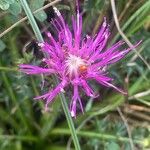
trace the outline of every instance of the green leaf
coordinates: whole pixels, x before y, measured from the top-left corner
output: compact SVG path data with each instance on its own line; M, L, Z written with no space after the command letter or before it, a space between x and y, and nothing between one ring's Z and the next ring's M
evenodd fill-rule
M15 15L16 16L21 13L22 9L21 5L19 5L21 4L15 1L14 3L10 4L9 10L11 14Z
M14 0L0 0L0 8L3 10L7 10L9 8L10 4L12 4L16 1Z
M93 100L91 99L90 98L85 108L85 110L86 112L90 110L91 109L93 104Z
M15 2L15 0L3 0L9 4L11 4Z
M5 43L1 40L0 41L0 52L2 52L6 47Z
M9 7L9 3L8 3L4 0L0 0L0 8L3 10L7 10Z
M106 150L120 150L120 149L119 145L115 142L110 142L106 144Z
M105 3L105 1L97 0L88 0L90 1L85 1L84 3L84 7L85 11L92 11L96 12L97 11L101 11L101 10L103 7Z
M43 7L44 3L45 0L31 0L30 5L32 11L34 11L42 7ZM46 13L42 10L41 11L35 14L36 19L37 19L42 22L45 21L47 17Z

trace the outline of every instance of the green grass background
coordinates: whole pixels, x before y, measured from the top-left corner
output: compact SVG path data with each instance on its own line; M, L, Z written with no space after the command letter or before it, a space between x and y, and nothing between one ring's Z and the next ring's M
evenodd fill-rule
M0 38L0 150L50 150L56 150L75 149L70 138L70 132L58 96L55 101L50 107L50 112L44 112L44 104L42 101L38 102L34 101L33 97L45 91L40 89L41 77L24 75L18 71L17 65L21 63L30 63L38 64L40 61L40 55L34 53L38 51L33 45L27 46L35 37L27 20L16 27ZM128 56L118 63L109 67L110 75L115 78L115 84L121 86L128 91L128 95L125 97L111 89L104 88L93 83L93 87L102 95L96 100L90 100L82 94L82 98L85 102L85 115L79 113L74 122L82 150L131 150L131 140L134 144L134 149L141 150L145 150L150 148L150 112L149 108L150 104L150 76L149 69L137 55L133 50ZM137 49L147 63L150 63L150 0L116 0L116 8L121 28L132 43L134 44L141 39L142 43ZM105 15L110 26L111 34L108 45L109 46L122 38L118 32L115 25L110 2L109 0L81 0L81 8L83 12L83 35L94 35L97 31L102 22ZM25 15L19 2L14 0L7 1L3 0L0 3L0 35ZM65 16L66 21L70 22L71 15L75 12L75 8L74 1L66 0L57 4L57 6ZM35 15L35 16L42 32L50 23L46 21L46 15L44 11ZM43 6L45 0L31 0L29 3L32 10L33 11ZM127 127L118 110L122 112L123 117L127 121L132 140L127 131ZM47 82L52 84L53 82L51 78L46 78ZM70 101L68 96L66 100Z

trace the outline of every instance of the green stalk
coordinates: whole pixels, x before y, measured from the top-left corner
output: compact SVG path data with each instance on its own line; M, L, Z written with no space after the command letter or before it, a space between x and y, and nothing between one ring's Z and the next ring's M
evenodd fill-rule
M74 142L75 148L77 150L81 150L78 139L76 131L74 125L72 118L69 111L68 106L66 102L66 100L64 96L65 95L61 93L59 96L61 100L62 106L65 113L65 115L67 119L68 124L70 129L72 138Z
M37 24L31 11L26 0L20 0L20 1L25 12L28 18L33 30L36 37L39 42L43 42L44 41L40 31Z
M86 131L77 131L77 134L82 137L91 138L97 138L103 140L112 140L124 142L128 142L130 141L129 138L120 136L116 136L109 134L101 133ZM61 134L66 135L70 135L70 131L68 129L62 128L56 128L52 130L50 134L51 135L63 135ZM137 140L135 138L134 143L136 143L144 146L149 140L150 139L147 138L143 139L143 141L139 140Z
M16 140L27 141L32 142L30 141L34 142L38 142L39 139L35 136L27 136L13 135L0 135L0 141L8 139L6 140Z
M6 67L0 66L0 71L8 71L17 72L19 70L17 68L13 67Z
M65 96L62 94L59 95L60 97L63 109L65 113L67 119L68 125L70 129L72 137L75 147L76 150L80 150L81 149L79 143L76 132L73 121L70 115L70 114L66 101ZM35 20L32 13L26 0L20 0L20 1L25 12L28 18L34 32L36 37L39 42L43 42L43 39L39 29Z

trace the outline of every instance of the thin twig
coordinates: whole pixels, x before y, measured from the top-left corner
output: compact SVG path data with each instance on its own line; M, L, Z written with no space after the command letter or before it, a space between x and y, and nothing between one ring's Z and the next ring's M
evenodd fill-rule
M125 107L123 111L126 113L132 115L130 116L136 117L143 120L150 122L150 118L149 114L144 113L137 111L132 110L126 107L126 109Z
M102 23L103 19L106 14L106 12L104 11L101 13L100 13L95 24L94 28L92 32L93 37L97 32L101 23Z
M132 138L131 132L126 119L121 111L119 107L117 107L117 110L121 118L122 119L127 130L128 135L131 148L131 150L134 150L134 146Z
M150 126L148 122L144 121L140 122L142 121L135 120L132 118L128 118L128 121L131 125L132 123L132 125L135 129L137 127L150 129Z
M150 109L147 107L139 105L131 104L124 104L124 108L125 107L132 110L137 111L150 113Z
M126 13L126 12L130 6L132 2L132 0L129 0L126 4L125 8L124 9L121 13L118 18L119 21L122 20L122 19Z
M114 20L118 31L124 40L128 45L128 46L133 48L133 49L134 51L138 56L145 64L150 71L150 66L147 62L135 48L132 47L134 47L134 46L129 40L123 32L120 27L120 25L118 19L116 10L115 1L114 0L110 0L113 14Z
M138 120L137 119L132 117L133 118L128 117L128 123L132 125L132 128L139 127L141 127L149 129L150 127L149 122L145 121L142 121L142 122ZM116 115L118 114L113 114L113 117L117 118L115 119L120 119L120 116Z
M23 18L17 22L15 23L3 32L0 34L0 38L7 34L9 32L17 26L23 22L27 20L27 17L25 17ZM35 14L41 11L42 10L49 8L51 6L52 6L61 1L62 0L56 0L52 2L34 11L33 14Z
M136 55L133 55L131 59L128 61L131 63L135 61L138 57L137 53ZM141 53L144 49L145 48L140 48L138 52Z

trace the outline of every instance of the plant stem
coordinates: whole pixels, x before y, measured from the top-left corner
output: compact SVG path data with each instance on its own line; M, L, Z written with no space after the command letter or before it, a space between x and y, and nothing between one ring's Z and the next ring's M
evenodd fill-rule
M44 41L40 31L36 22L32 13L26 0L20 0L20 1L25 12L28 18L34 32L36 37L39 42L43 42Z
M65 115L67 119L68 124L71 132L72 138L74 142L75 148L77 150L81 150L77 135L74 125L73 121L68 108L65 97L64 98L64 94L61 93L60 96L61 101L63 109L65 113Z
M116 136L109 134L101 133L86 131L77 131L77 134L82 137L91 138L97 138L103 140L112 140L124 142L128 142L130 141L129 138L120 136ZM69 130L64 128L56 128L52 130L50 134L51 135L57 135L61 134L62 136L62 134L66 135L70 135L71 134ZM133 140L133 142L139 144L143 145L145 141L149 140L147 138L142 141L140 140Z
M75 129L73 121L70 115L70 114L66 101L65 96L62 94L59 95L61 100L62 106L66 116L68 124L69 127L71 132L72 138L74 142L75 148L76 150L80 150L81 149L79 143ZM34 32L38 41L41 42L43 42L43 38L38 27L38 25L37 25L33 15L30 9L26 0L20 0L20 1L25 12L28 18Z
M6 67L0 66L0 71L8 71L17 72L19 70L15 67Z
M2 141L3 140L7 140L5 139L10 140L18 140L25 141L29 141L32 142L30 141L34 142L38 142L39 139L35 136L27 136L13 135L0 135L0 140Z

